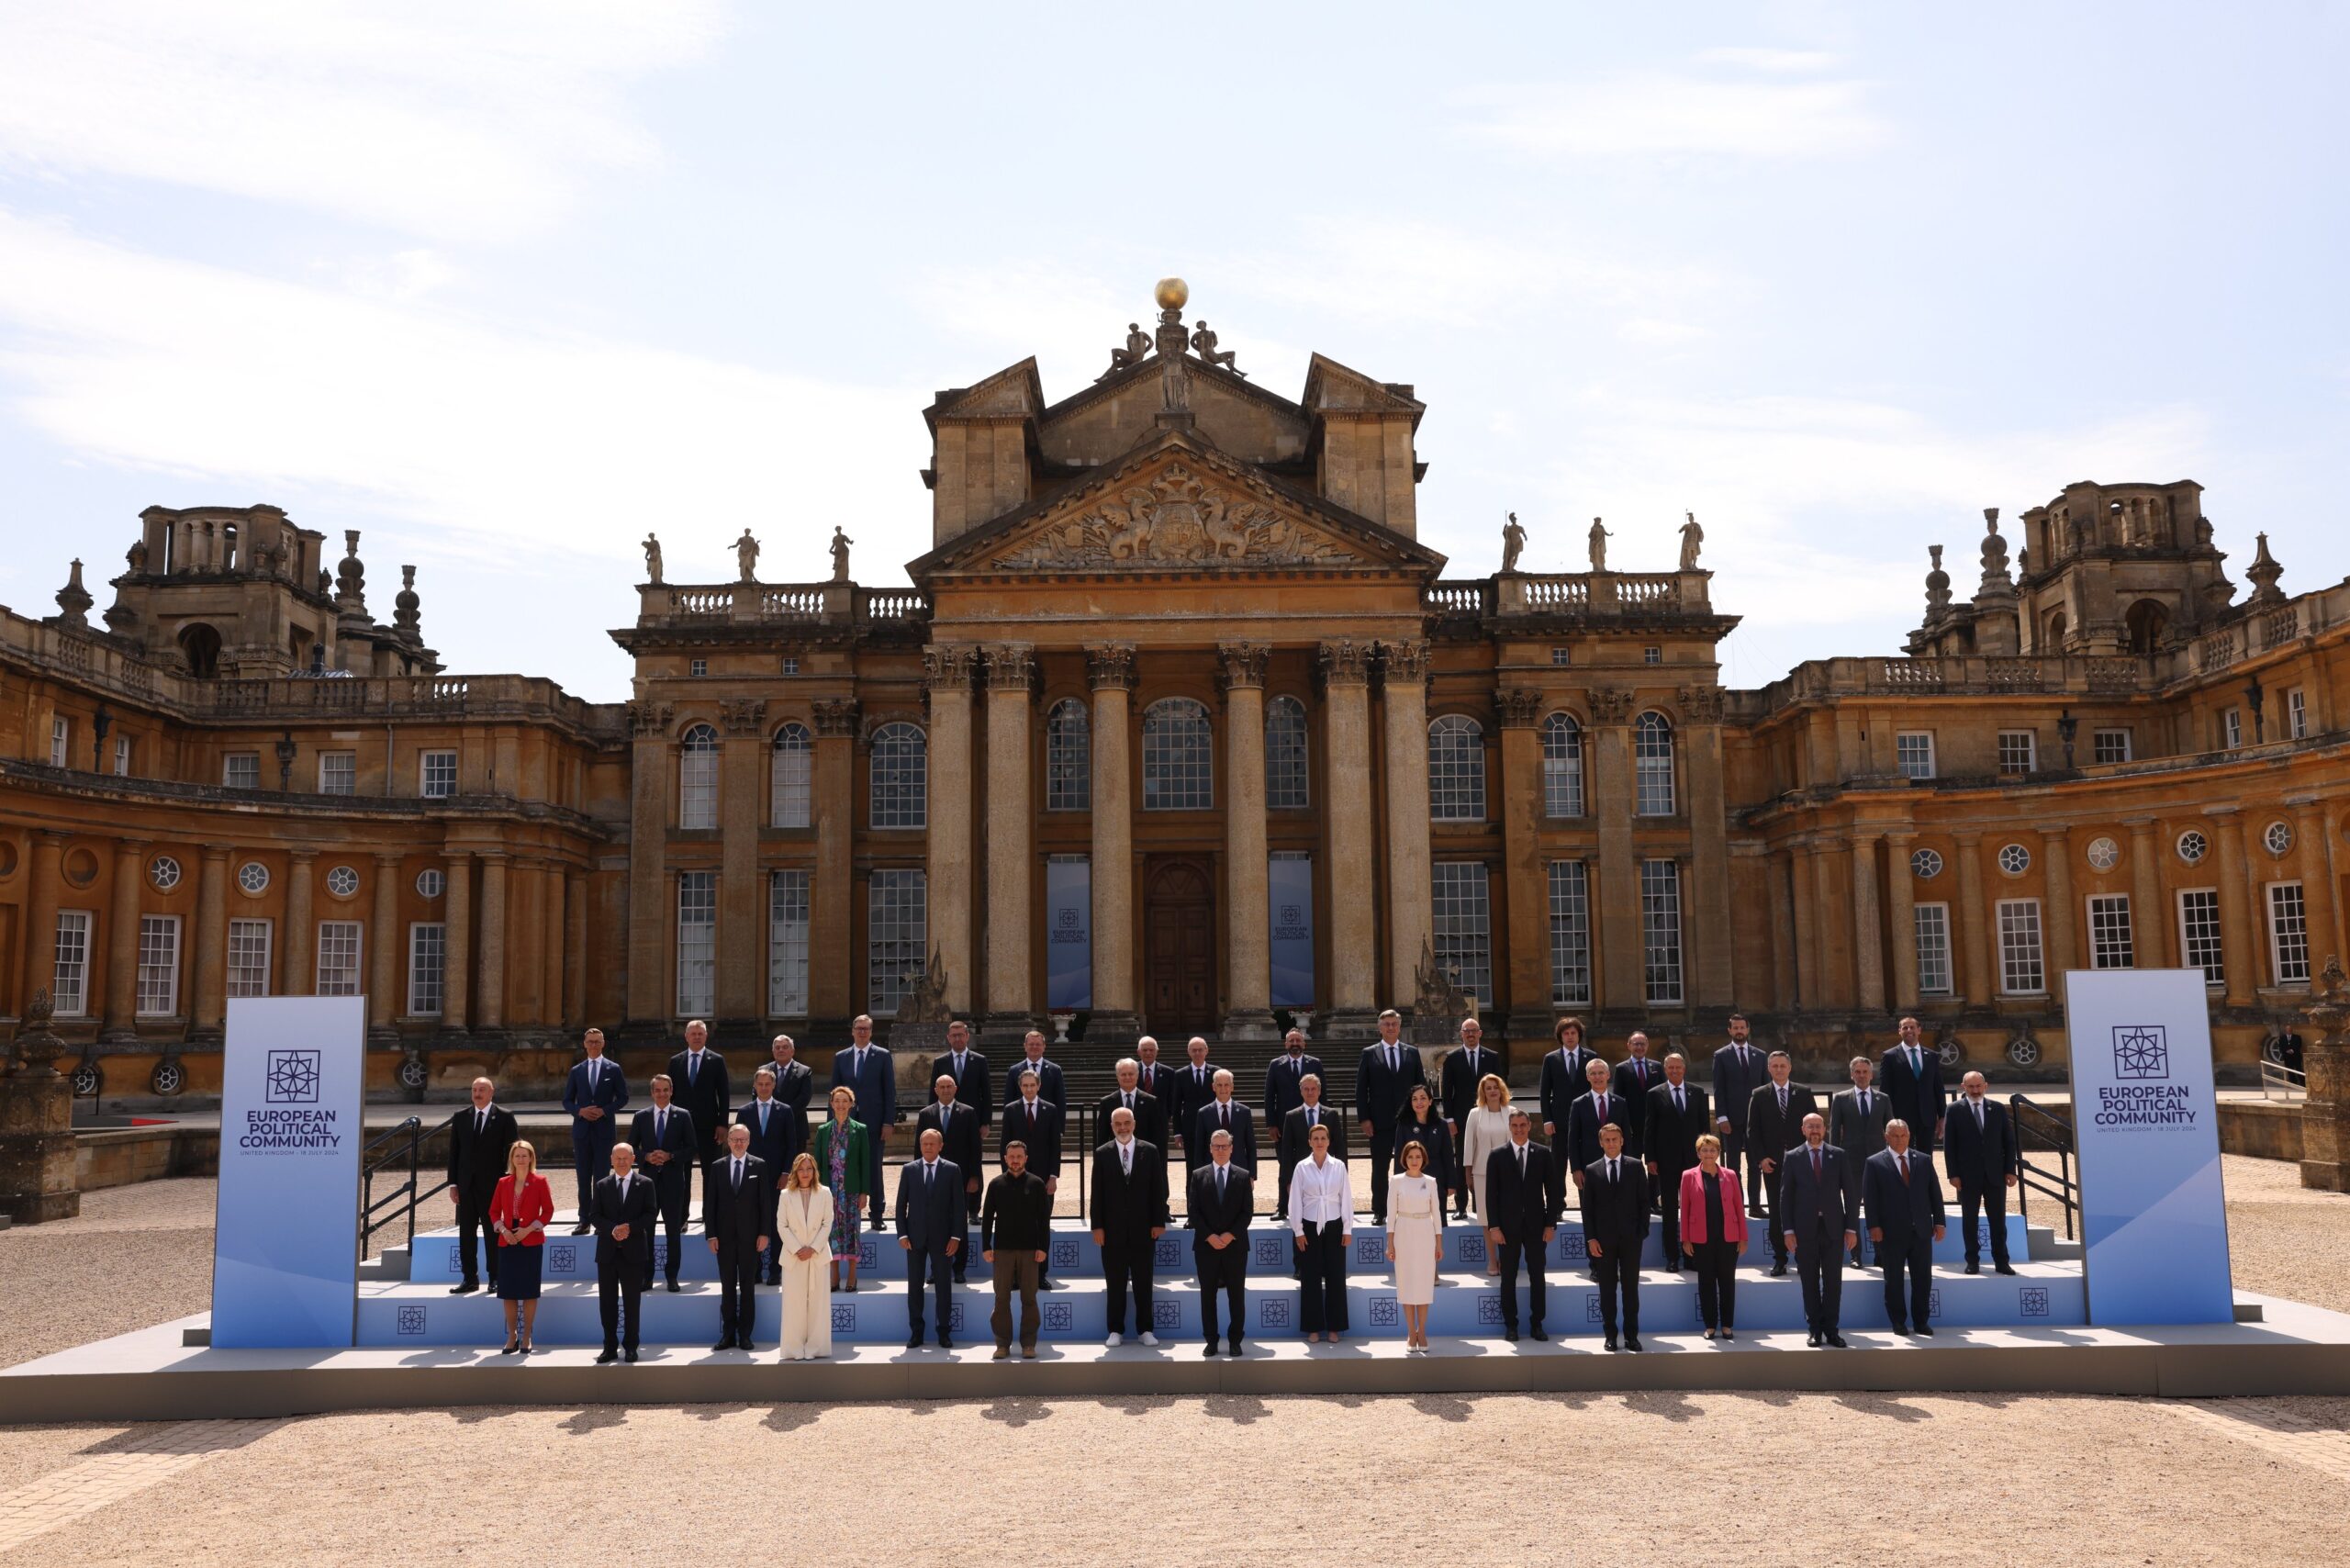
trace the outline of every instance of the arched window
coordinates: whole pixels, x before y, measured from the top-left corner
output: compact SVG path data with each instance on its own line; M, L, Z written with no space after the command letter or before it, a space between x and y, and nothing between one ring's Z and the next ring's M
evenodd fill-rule
M1584 814L1584 790L1581 727L1573 716L1564 712L1553 712L1544 719L1541 732L1543 788L1546 815L1552 818L1575 818Z
M1142 733L1143 807L1147 810L1208 810L1214 806L1212 729L1207 710L1198 701L1184 698L1169 698L1151 704L1144 714Z
M1085 811L1091 808L1091 747L1088 709L1082 701L1071 697L1053 705L1046 721L1046 784L1045 807L1049 811Z
M185 627L179 634L178 640L191 675L196 678L212 679L218 677L222 641L218 633L207 624L195 623Z
M678 824L681 829L709 829L717 827L719 737L713 726L697 723L684 734L680 750Z
M1303 704L1293 697L1277 696L1268 702L1265 712L1265 734L1266 802L1269 809L1304 808L1309 805L1307 720Z
M2125 617L2131 653L2138 656L2151 656L2158 651L2167 630L2168 611L2161 602L2151 599L2141 599L2132 606Z
M1651 710L1639 714L1635 723L1636 814L1642 816L1672 816L1676 811L1673 735L1672 723L1662 714Z
M1432 820L1482 822L1485 817L1485 763L1482 728L1473 719L1452 713L1432 721L1428 730L1429 790Z
M810 826L811 818L812 739L810 730L795 722L783 725L774 735L772 745L770 801L771 825L794 828Z
M872 828L923 828L926 824L926 738L922 729L911 722L894 722L880 725L873 732L869 758L869 816Z

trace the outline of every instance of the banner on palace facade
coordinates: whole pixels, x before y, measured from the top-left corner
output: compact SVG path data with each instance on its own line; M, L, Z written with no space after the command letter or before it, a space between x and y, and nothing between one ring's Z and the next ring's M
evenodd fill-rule
M223 1065L211 1343L221 1348L347 1347L353 1343L365 1007L362 997L274 997L229 1001Z
M1311 1009L1315 1004L1315 969L1311 856L1302 852L1277 852L1269 857L1270 1004L1284 1009Z
M1091 1007L1090 862L1086 857L1056 856L1048 858L1046 869L1047 1008L1053 1011L1071 1011Z
M2066 973L2066 1008L2085 1251L2085 1282L2089 1322L2115 1326L2233 1322L2233 1298L2224 1204L2205 973L2200 968L2171 970L2121 969Z

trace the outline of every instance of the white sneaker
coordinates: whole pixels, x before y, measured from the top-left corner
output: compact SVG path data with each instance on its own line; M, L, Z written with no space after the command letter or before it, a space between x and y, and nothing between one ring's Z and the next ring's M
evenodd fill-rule
M1159 1343L1154 1332L1145 1331L1139 1335L1139 1343L1146 1347L1156 1348Z
M1107 1348L1118 1348L1123 1342L1121 1334L1113 1332L1107 1336L1105 1343Z

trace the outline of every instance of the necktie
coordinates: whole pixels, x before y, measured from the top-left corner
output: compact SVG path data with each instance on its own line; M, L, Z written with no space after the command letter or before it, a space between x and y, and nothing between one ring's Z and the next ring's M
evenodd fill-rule
M1125 1092L1122 1096L1125 1108L1131 1110L1133 1106L1133 1096L1132 1092Z
M1617 1184L1619 1178L1617 1159L1611 1158L1608 1162L1608 1176L1611 1186Z
M1386 1049L1386 1063L1388 1070L1392 1072L1397 1070L1398 1064L1396 1049L1391 1043Z
M1119 1148L1123 1173L1131 1176L1132 1144L1121 1142Z
M1228 1103L1224 1103L1220 1113L1222 1125L1228 1129L1230 1126L1230 1107Z
M1822 1157L1818 1148L1815 1148L1812 1152L1812 1159L1816 1183L1823 1180L1823 1169Z
M1308 1106L1307 1113L1309 1128L1318 1126L1318 1108Z
M1607 1120L1609 1102L1608 1097L1604 1093L1595 1097L1599 1124L1605 1126Z
M743 1174L743 1162L739 1158L732 1161L732 1186L738 1191L741 1185Z
M1522 1180L1525 1176L1527 1161L1527 1145L1516 1145L1518 1172Z
M1907 1155L1906 1151L1897 1156L1897 1165L1903 1181L1906 1186L1909 1180L1909 1173Z
M699 1053L690 1053L688 1057L688 1081L690 1085L694 1082L698 1075Z
M1973 1102L1974 1114L1978 1126L1978 1131L1983 1128L1985 1121L1984 1103L1978 1100Z
M763 1136L767 1127L771 1101L764 1100L759 1102L760 1124Z
M655 1136L655 1143L656 1147L666 1139L666 1109L656 1113Z
M1218 1197L1221 1202L1225 1191L1227 1166L1219 1165L1216 1167Z
M486 1130L486 1110L479 1110L476 1115L476 1136L483 1134Z
M1859 1096L1859 1108L1864 1121L1870 1114L1871 1103L1871 1096L1868 1091L1863 1090Z
M1682 1088L1676 1085L1673 1089L1673 1093L1676 1114L1685 1113L1685 1104L1684 1100Z
M1787 1113L1789 1100L1787 1088L1782 1085L1778 1091L1778 1104L1783 1116Z
M1912 1045L1908 1052L1913 1076L1922 1077L1922 1070L1921 1052L1919 1047Z

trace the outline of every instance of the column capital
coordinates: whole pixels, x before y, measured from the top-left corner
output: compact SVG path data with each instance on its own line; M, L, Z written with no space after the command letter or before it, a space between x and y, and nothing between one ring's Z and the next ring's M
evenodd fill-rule
M674 704L663 702L635 701L627 705L632 734L638 740L665 737L675 722L676 711Z
M986 653L985 672L986 685L990 692L1017 692L1030 695L1035 683L1036 668L1032 644L1005 644L989 646Z
M853 698L844 699L818 699L811 703L811 715L816 734L821 738L854 738L857 734L859 723L859 703Z
M1597 725L1621 726L1629 721L1637 700L1636 693L1625 688L1595 687L1588 689L1587 700L1591 721Z
M2071 829L2069 824L2042 824L2037 826L2036 830L2044 840L2052 844L2068 838Z
M1905 848L1915 842L1919 835L1913 830L1906 827L1887 829L1882 835L1886 843L1896 851Z
M314 846L293 846L287 851L290 864L297 868L308 867L315 862L321 851Z
M1329 686L1364 687L1368 684L1371 645L1342 638L1320 643L1316 654L1323 681Z
M755 735L763 728L767 704L764 699L736 697L721 698L718 706L722 729L726 735L738 737Z
M500 866L509 862L514 858L509 852L501 847L485 847L474 852L487 867Z
M1425 679L1428 672L1431 645L1427 639L1382 640L1378 644L1385 678L1390 682Z
M1097 691L1110 689L1131 690L1136 679L1136 648L1133 643L1114 642L1086 645L1088 683L1091 689Z
M1219 685L1225 689L1262 689L1270 655L1269 646L1262 643L1241 641L1216 644Z
M1544 692L1536 689L1511 689L1499 693L1503 728L1507 729L1530 729L1538 726L1546 704Z
M1723 716L1727 694L1719 687L1690 685L1678 688L1676 694L1685 722L1708 724L1718 723Z
M218 865L222 864L235 852L235 846L207 843L199 846L199 855L204 861Z
M142 857L154 842L151 835L125 835L117 840L118 850L124 854Z
M405 856L399 851L373 851L373 857L378 868L387 871L397 871Z
M1984 836L1981 829L1970 828L1953 829L1952 834L1954 844L1963 850L1971 850L1979 846Z
M2124 819L2122 824L2129 829L2134 837L2143 838L2151 836L2157 824L2156 819L2149 815Z
M979 663L979 650L973 644L931 644L923 650L924 689L934 694L968 691Z

